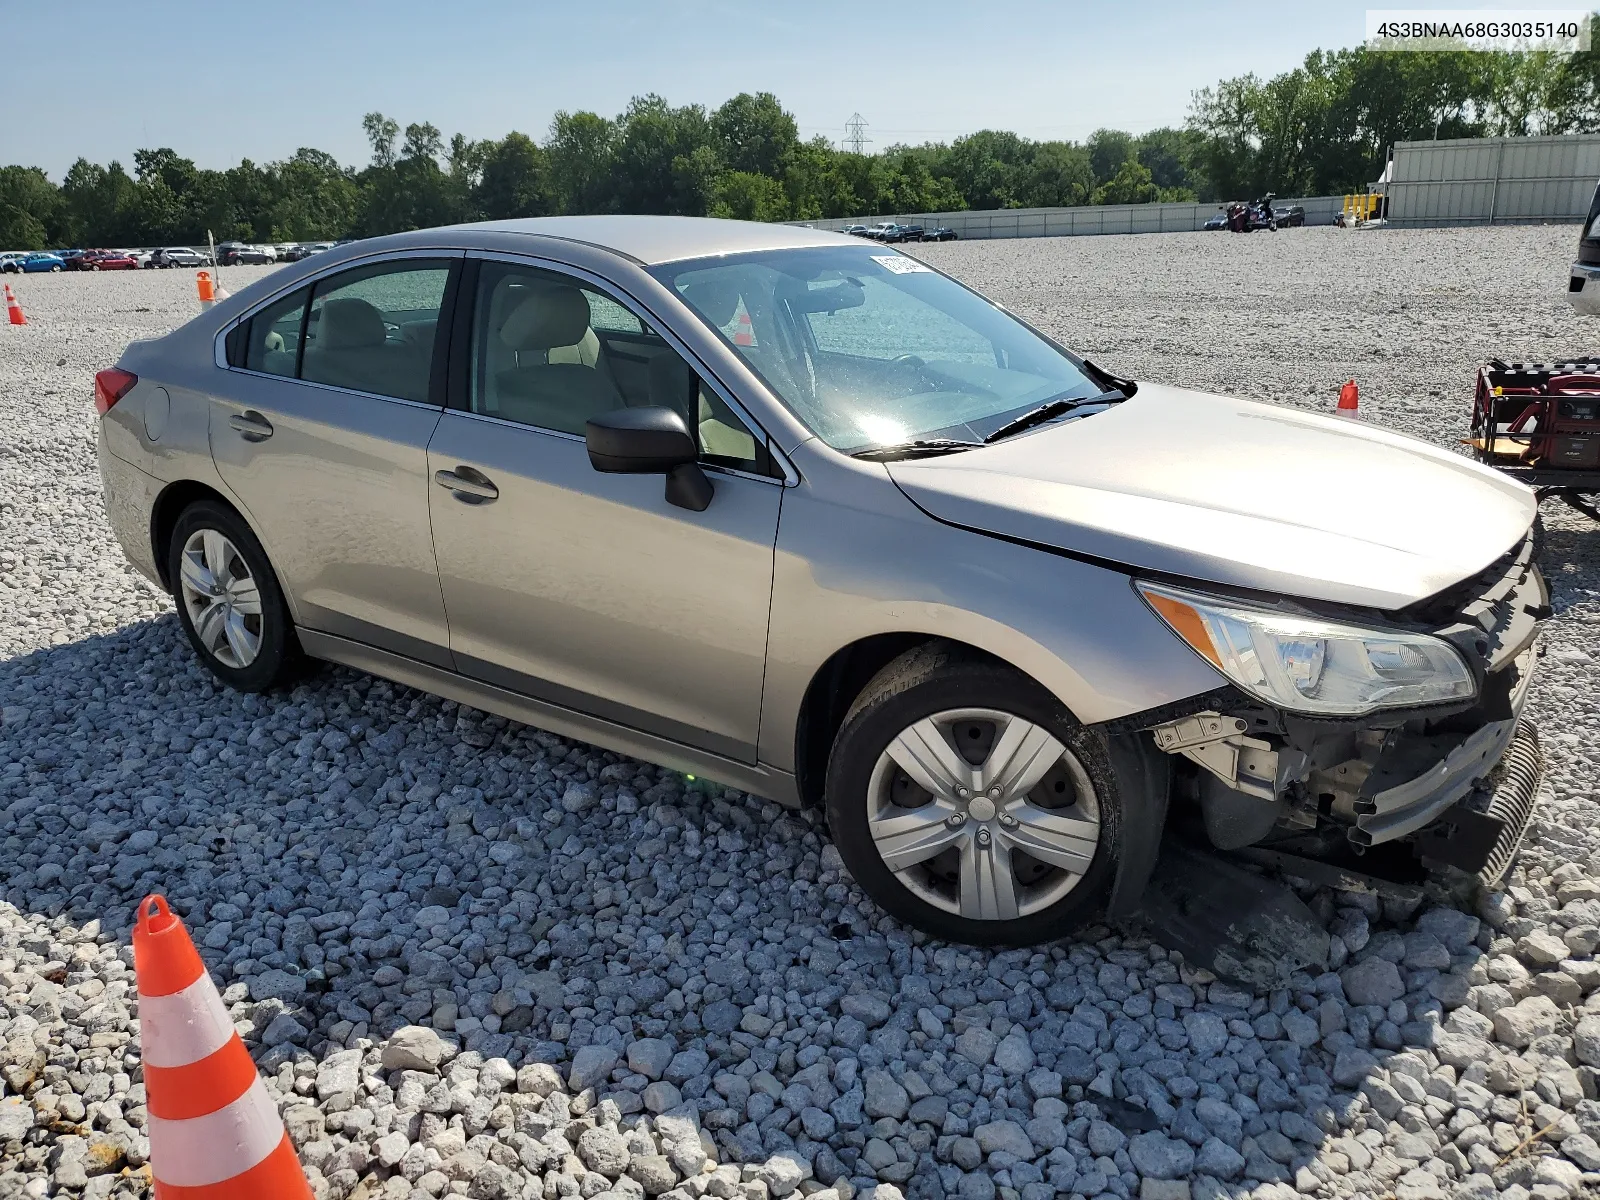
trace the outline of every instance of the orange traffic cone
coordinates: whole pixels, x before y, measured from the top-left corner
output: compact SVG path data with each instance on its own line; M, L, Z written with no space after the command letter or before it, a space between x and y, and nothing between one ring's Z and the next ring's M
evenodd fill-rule
M734 336L733 341L735 345L746 346L751 346L755 345L751 324L751 320L748 312L741 311L738 320L738 329Z
M151 1166L156 1200L310 1200L313 1195L279 1114L181 920L170 911L164 898L154 894L141 902L133 935Z
M202 311L211 307L216 303L215 286L209 272L202 270L197 274L197 286L199 303Z
M27 321L22 309L8 283L4 287L4 296L10 325L26 325Z
M1336 415L1352 418L1358 417L1359 394L1357 386L1353 379L1341 386L1336 411Z

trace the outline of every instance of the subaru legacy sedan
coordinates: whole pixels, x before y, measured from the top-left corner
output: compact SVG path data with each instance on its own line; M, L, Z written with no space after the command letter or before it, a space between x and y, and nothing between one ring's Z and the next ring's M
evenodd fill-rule
M194 652L228 686L260 691L286 680L305 657L338 663L793 805L823 806L846 866L883 908L936 935L977 943L1029 943L1137 905L1169 823L1216 844L1347 865L1406 855L1477 871L1504 862L1523 833L1528 805L1495 808L1497 765L1534 735L1519 719L1547 594L1532 557L1533 493L1489 469L1420 441L1358 423L1114 375L914 257L846 235L788 226L663 217L596 216L524 220L413 232L337 247L257 281L163 338L135 343L95 381L106 508L130 562L171 593Z

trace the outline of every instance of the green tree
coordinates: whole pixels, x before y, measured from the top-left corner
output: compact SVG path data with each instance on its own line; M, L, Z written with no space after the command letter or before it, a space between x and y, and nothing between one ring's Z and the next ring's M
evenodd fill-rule
M31 213L15 204L0 204L0 245L13 250L43 250L49 245L44 224Z
M1085 148L1070 142L1053 141L1038 144L1027 167L1021 172L1017 185L1017 199L1022 207L1050 207L1089 204L1094 187L1094 179L1089 153Z
M0 245L10 249L32 249L43 248L24 244L23 231L27 231L30 237L36 226L43 231L42 238L47 245L67 240L62 227L65 215L60 191L39 168L12 165L0 168L0 202L20 215L7 218L7 226L17 232L15 238L0 238Z
M273 239L303 241L335 238L344 235L355 219L360 199L359 189L349 174L326 152L302 147L289 159L274 166L276 201L272 209L271 226Z
M436 162L443 149L443 139L440 130L429 122L409 124L405 129L405 139L401 152L401 159L415 161L424 159Z
M615 210L617 202L617 192L614 179L618 133L616 124L591 112L568 113L564 111L556 113L545 148L550 183L559 211L570 213L601 213Z
M707 112L698 104L673 108L662 97L652 94L634 98L616 123L620 131L615 146L614 179L619 206L623 212L703 215L716 164ZM695 152L703 147L709 153L697 156Z
M1093 195L1093 203L1102 205L1148 203L1157 200L1159 190L1154 183L1150 171L1136 159L1130 158L1122 163L1112 177L1096 189Z
M941 157L940 175L948 180L964 199L964 207L974 209L990 209L1020 206L1017 197L1019 174L1027 167L1030 156L1030 144L1013 132L984 130L955 140Z
M552 211L548 191L546 153L526 134L512 132L498 142L488 143L481 171L481 178L473 193L474 202L485 219L502 219L545 215Z
M708 212L709 216L757 221L777 221L786 219L789 214L788 198L780 181L766 175L740 171L725 172L717 179Z
M1132 135L1123 131L1105 128L1101 128L1092 133L1086 143L1096 184L1102 184L1119 174L1124 163L1136 157L1135 141Z
M363 127L372 149L372 162L374 166L385 167L392 165L395 159L394 146L395 140L400 132L398 123L378 112L370 112L363 117Z
M788 159L798 146L798 131L794 119L771 93L762 92L756 94L742 93L728 100L711 115L710 126L720 158L730 170L777 179L782 177Z

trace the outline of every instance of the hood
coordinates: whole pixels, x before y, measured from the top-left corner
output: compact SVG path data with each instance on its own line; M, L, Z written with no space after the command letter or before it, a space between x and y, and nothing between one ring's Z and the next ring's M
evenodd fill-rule
M1098 414L1050 425L976 451L887 464L894 482L923 510L945 522L1150 571L1289 596L1391 610L1407 606L1481 571L1527 533L1537 510L1532 491L1491 469L1417 439L1345 419L1143 382L1133 398Z

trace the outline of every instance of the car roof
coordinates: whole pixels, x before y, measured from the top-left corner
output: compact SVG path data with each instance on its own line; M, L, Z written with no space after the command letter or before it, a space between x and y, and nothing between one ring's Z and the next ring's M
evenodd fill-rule
M503 220L453 227L488 232L543 236L578 241L606 248L648 265L696 258L770 250L859 243L838 233L790 225L706 218L642 215L591 215Z

